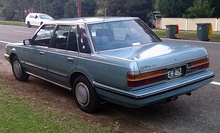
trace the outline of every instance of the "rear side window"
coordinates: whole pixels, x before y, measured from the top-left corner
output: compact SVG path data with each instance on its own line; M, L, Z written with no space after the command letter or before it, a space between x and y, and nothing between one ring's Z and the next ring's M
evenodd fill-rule
M69 35L68 41L67 50L76 51L78 51L77 43L76 36L76 26L71 26L70 30Z
M29 18L35 18L35 16L31 15L29 15Z
M77 45L76 34L76 26L72 25L73 26L69 25L58 25L55 31L53 36L53 40L50 47L58 49L60 49L74 51L78 51Z
M58 25L54 34L53 41L51 47L61 49L66 49L67 45L67 40L70 28L70 26L66 25L59 25L59 27Z

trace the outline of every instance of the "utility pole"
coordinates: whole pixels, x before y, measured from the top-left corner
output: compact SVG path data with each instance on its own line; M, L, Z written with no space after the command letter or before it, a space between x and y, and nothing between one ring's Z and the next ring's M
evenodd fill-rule
M81 0L77 0L77 17L81 17L82 13L81 2Z

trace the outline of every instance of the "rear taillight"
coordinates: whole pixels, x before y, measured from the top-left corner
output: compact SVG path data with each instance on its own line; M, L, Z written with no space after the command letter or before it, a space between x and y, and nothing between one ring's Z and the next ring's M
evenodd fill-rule
M209 63L210 65L209 60L210 59L206 58L204 59L192 62L188 64L188 68L187 72L190 73L188 72L193 72L204 69L209 68Z
M136 87L150 84L161 81L166 80L168 80L168 71L171 71L167 69L162 69L164 70L160 70L149 72L142 74L137 75L130 73L127 74L127 86L130 87ZM210 59L207 58L203 59L189 63L188 62L187 69L187 73L194 72L200 70L205 69L209 67L209 60ZM173 74L174 78L180 77L181 76L176 76L176 70L178 69L172 69ZM183 71L181 75L182 76L184 76L186 72L185 66L183 66L181 67Z
M8 50L6 46L5 49L5 53L8 54Z
M166 80L166 78L165 74L163 70L157 70L159 71L155 71L142 74L139 75L127 74L127 86L130 87L135 87L144 85L153 83L164 80L165 78Z

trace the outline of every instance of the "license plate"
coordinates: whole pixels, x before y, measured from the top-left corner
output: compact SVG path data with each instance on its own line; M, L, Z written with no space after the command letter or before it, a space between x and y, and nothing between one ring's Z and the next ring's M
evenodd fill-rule
M168 79L172 79L181 77L183 74L183 68L181 67L176 67L178 68L173 68L168 70Z

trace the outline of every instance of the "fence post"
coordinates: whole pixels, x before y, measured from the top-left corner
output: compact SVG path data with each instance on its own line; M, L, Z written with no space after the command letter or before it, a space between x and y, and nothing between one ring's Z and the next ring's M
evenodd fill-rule
M185 31L188 31L188 18L186 18L185 29Z

